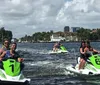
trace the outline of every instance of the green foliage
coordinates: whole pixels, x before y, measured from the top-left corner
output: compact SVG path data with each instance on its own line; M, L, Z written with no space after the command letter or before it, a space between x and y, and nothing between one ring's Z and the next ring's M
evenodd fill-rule
M89 35L89 40L94 40L95 41L99 39L99 38L97 33L93 33Z
M92 32L93 30L81 28L81 30L80 28L77 32L77 35L80 40L87 40L85 39L96 41L96 40L100 40L100 29L97 30L97 32Z
M82 28L77 31L77 36L82 40L84 40L89 39L90 31L91 33L90 29L86 29Z
M6 38L10 40L12 39L12 35L13 36L11 31L3 29L5 28L3 26L0 30L0 42L1 42Z
M44 32L40 33L42 32L38 32L34 34L33 33L32 37L34 40L35 41L49 41L50 39L50 37L51 33L49 32Z
M35 33L31 36L24 35L26 36L24 37L22 37L21 40L24 41L28 41L32 42L32 41L36 42L41 41L50 41L50 35L54 32L52 31L50 32L39 32Z

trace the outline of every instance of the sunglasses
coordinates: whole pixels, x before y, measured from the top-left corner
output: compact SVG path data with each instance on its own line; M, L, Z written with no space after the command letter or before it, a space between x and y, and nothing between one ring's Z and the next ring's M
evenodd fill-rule
M9 42L4 42L4 44L9 44Z

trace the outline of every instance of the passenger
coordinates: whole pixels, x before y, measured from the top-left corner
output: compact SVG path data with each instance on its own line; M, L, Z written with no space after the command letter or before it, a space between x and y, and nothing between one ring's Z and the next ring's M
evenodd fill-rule
M4 39L4 40L1 50L0 48L0 53L1 55L4 51L9 50L10 50L10 41L8 39Z
M21 63L21 69L23 69L24 65L23 63L22 63L24 59L20 57L20 55L16 52L17 44L16 43L12 43L10 47L10 50L4 51L1 56L0 56L2 60L5 59L10 58L14 59L19 62Z
M89 41L87 41L85 49L84 48L86 58L88 59L89 56L90 58L90 53L89 53L90 51L93 55L94 54L100 53L100 51L96 50L97 49L92 48Z
M0 50L0 60L2 60L3 55L2 54L4 51L9 50L10 50L10 41L8 39L4 39L4 41L1 49ZM1 65L1 64L0 63L0 65Z

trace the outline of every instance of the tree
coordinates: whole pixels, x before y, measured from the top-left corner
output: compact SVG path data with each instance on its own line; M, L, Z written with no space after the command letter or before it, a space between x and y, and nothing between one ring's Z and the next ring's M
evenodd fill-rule
M0 32L0 42L4 42L2 41L6 38L9 39L10 42L13 36L11 31L3 29L5 28L3 27L1 27Z
M84 40L89 39L89 37L91 30L90 29L86 29L82 28L78 30L77 31L77 35L80 40Z
M94 41L98 40L98 34L96 33L91 33L89 36L89 40L93 40Z

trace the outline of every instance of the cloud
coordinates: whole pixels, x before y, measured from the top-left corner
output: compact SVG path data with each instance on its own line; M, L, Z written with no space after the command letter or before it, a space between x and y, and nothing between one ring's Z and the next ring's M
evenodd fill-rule
M59 20L64 23L63 25L65 25L65 24L71 26L79 26L83 27L92 28L100 27L99 23L100 21L100 20L99 16L100 18L99 7L100 9L99 5L100 1L98 0L74 0L70 2L66 2L64 6L60 11L57 17L57 20Z
M47 31L53 30L56 31L63 31L64 26L77 26L89 28L99 28L100 26L100 8L99 3L100 5L100 0L0 0L0 24L1 28L3 26L6 28L4 29L11 30L13 33L14 37L18 38L23 36L27 34L27 35L31 35L36 32Z

